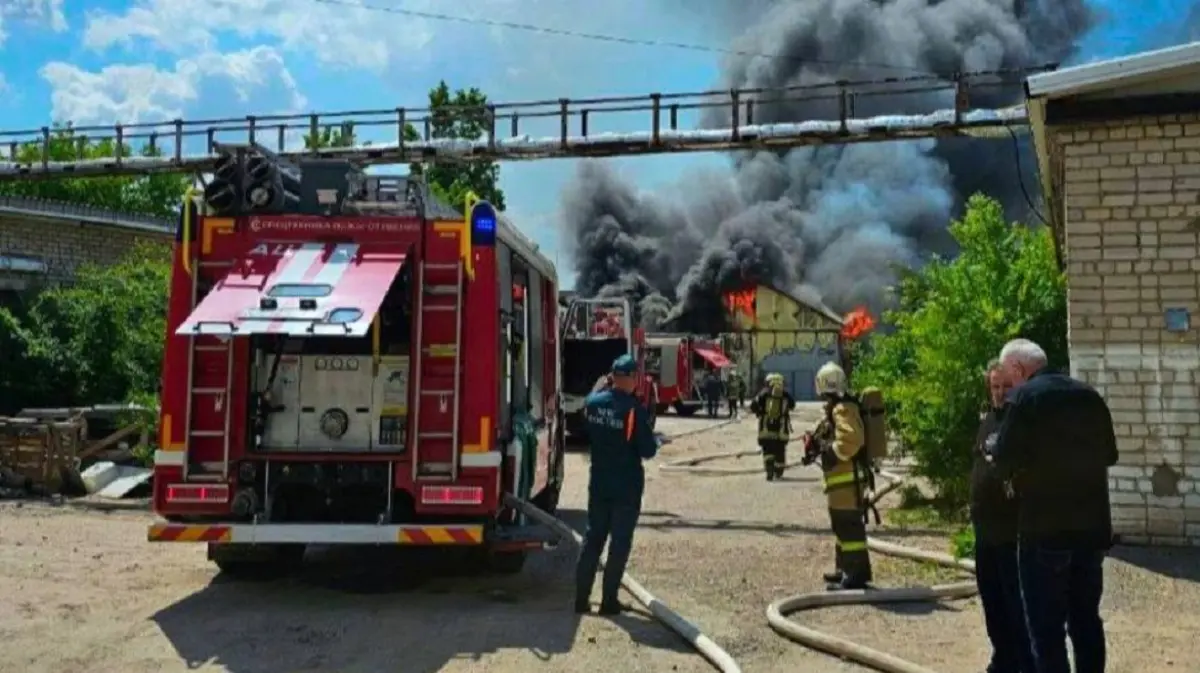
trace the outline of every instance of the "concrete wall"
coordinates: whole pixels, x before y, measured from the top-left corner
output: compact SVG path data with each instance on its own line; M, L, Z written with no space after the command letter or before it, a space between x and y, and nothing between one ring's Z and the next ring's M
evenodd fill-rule
M1051 153L1061 157L1065 213L1065 248L1069 287L1070 351L1073 374L1091 383L1106 396L1112 410L1120 449L1119 465L1109 473L1115 531L1127 542L1200 545L1200 334L1195 327L1200 316L1200 257L1196 232L1200 231L1200 117L1187 114L1053 129ZM1176 308L1190 311L1193 326L1181 334L1167 331L1165 312Z

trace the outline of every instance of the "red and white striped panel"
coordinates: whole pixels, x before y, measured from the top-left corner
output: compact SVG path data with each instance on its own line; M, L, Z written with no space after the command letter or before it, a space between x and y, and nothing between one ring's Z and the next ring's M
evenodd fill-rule
M295 336L366 336L387 291L405 261L405 249L397 246L317 243L273 244L263 243L252 248L199 304L175 333L182 335L211 334L222 335L287 334ZM276 301L275 308L262 308L261 299L270 297ZM314 300L315 309L300 308L302 299Z

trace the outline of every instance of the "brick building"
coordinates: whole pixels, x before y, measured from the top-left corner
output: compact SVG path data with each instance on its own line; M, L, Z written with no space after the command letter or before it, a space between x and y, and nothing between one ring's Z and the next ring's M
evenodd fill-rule
M1113 519L1122 542L1200 545L1200 334L1192 322L1200 307L1200 255L1196 246L1200 225L1200 42L1184 46L1032 76L1027 83L1028 104L1048 213L1064 256L1069 290L1069 345L1073 374L1095 385L1106 396L1112 410L1120 449L1119 465L1110 472Z
M47 282L54 283L69 280L77 266L82 262L109 263L117 261L137 241L169 243L176 227L173 220L123 213L85 206L29 198L0 196L0 300L13 293Z

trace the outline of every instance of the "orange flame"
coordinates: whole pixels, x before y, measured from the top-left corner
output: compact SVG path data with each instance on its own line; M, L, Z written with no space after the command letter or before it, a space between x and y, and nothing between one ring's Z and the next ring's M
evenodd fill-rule
M731 312L739 312L743 314L753 322L756 318L755 311L755 297L756 293L754 289L727 292L724 296L725 304Z
M875 327L875 321L865 307L858 307L845 316L841 333L842 337L853 340L857 339L865 334Z

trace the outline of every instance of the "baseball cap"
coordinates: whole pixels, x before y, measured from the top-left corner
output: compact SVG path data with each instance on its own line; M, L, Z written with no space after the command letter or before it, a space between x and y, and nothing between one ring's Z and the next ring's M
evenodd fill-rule
M613 361L612 368L612 373L620 375L629 375L634 374L637 370L637 361L631 356L627 354L618 357Z

